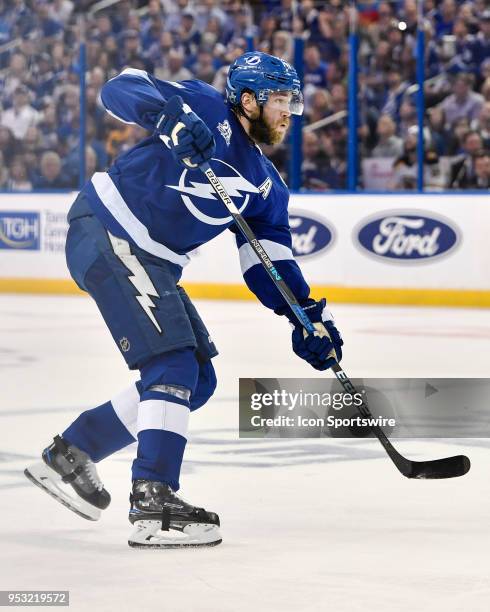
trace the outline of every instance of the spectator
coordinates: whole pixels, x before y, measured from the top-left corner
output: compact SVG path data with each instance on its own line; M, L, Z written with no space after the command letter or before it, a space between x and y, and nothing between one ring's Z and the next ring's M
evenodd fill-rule
M402 80L402 67L392 64L387 72L386 77L387 87L386 96L381 111L382 114L386 114L396 121L399 119L399 110L405 93L408 86L408 83Z
M381 1L378 5L376 26L375 31L377 33L383 32L387 30L392 24L394 19L393 9L392 4L388 1ZM374 30L374 28L371 29Z
M438 106L428 109L428 124L431 141L436 152L439 156L443 155L448 149L448 134L445 128L445 119L443 110Z
M397 190L413 190L417 188L418 174L418 154L417 150L418 140L418 126L412 126L408 131L403 144L403 154L393 162L394 177L392 189ZM425 150L423 163L424 175L424 184L427 188L434 187L438 189L443 187L443 180L440 174L438 164L438 157L435 151L431 147L430 134L428 129L424 127L424 138Z
M30 126L27 130L24 137L19 145L19 153L25 156L27 154L31 153L37 158L41 154L42 150L42 143L41 132L37 126Z
M473 122L472 127L475 131L478 131L482 139L484 148L487 150L490 150L490 101L484 103L481 109L477 120Z
M484 60L490 58L490 10L488 7L483 13L478 23L479 27L479 32L469 40L466 48L469 54L473 70L479 74L481 74L481 68L483 65Z
M458 17L464 21L467 27L470 34L476 34L478 30L478 21L475 14L476 6L471 0L463 3L459 8L459 12Z
M488 78L490 78L490 49L487 54L489 56L485 59L484 59L480 66L480 74L482 83Z
M178 30L174 32L178 45L183 47L186 56L195 56L201 40L201 33L198 29L195 23L194 14L194 10L187 10L182 13L180 26Z
M311 85L317 88L327 88L327 72L328 66L326 62L322 61L319 48L316 44L308 44L305 49L304 54L304 82L305 86Z
M304 132L303 140L302 184L304 188L309 190L320 191L328 189L335 189L341 186L338 174L330 165L328 157L324 149L322 148L320 140L314 131Z
M241 6L238 2L233 11L233 37L245 37L249 36L255 39L258 37L259 31L258 27L253 24L253 15L248 5Z
M292 0L282 0L276 4L280 5L272 9L271 14L277 18L280 30L284 30L291 31L292 29L293 14L292 5L293 4Z
M211 48L221 44L222 36L222 31L220 21L215 17L209 19L205 30L199 42ZM192 56L195 56L195 50L192 54ZM196 45L196 49L198 48Z
M6 78L4 79L2 89L0 93L2 102L10 102L12 99L15 91L23 85L27 70L27 60L24 54L16 52L11 56L6 74Z
M49 5L48 10L49 18L59 23L65 24L69 19L74 9L74 3L70 0L52 0L51 4Z
M63 26L61 22L55 19L50 16L50 6L46 3L42 2L34 3L34 10L37 14L37 25L41 32L44 39L53 40L62 34Z
M9 177L9 173L3 152L0 148L0 189L2 190L7 188L8 181Z
M238 57L246 51L246 42L242 39L235 39L230 42L224 58L224 64L217 72L212 84L217 90L224 93L229 65Z
M39 114L29 103L29 92L25 86L19 86L15 91L13 95L13 104L11 108L3 112L1 118L1 124L9 128L16 139L20 140L24 137L26 132L29 127L38 123L39 119Z
M2 151L4 156L4 162L9 166L13 158L17 151L18 145L10 128L5 125L0 125L0 151Z
M169 31L165 31L160 34L158 42L154 42L149 48L146 53L146 57L151 60L155 67L156 68L162 68L164 64L164 60L170 51L175 45L173 34Z
M196 78L209 84L212 83L215 76L216 70L214 63L213 56L211 52L203 49L198 52L197 61L192 68Z
M285 61L292 62L293 49L292 44L292 38L289 32L281 30L275 32L272 38L272 42L271 51L272 54L285 60Z
M143 56L141 47L139 31L135 29L126 29L120 35L120 39L122 42L123 47L119 55L118 62L118 68L122 69L129 66L142 69L153 73L153 66L150 60Z
M36 106L39 109L48 98L53 95L54 89L56 85L56 75L52 69L51 62L51 56L47 53L41 53L38 57L35 65L31 72L31 86L35 94Z
M448 125L452 124L454 121L463 117L468 118L470 121L477 118L484 100L483 96L471 90L473 78L470 74L462 73L456 76L453 89L454 93L445 98L441 104Z
M115 37L112 23L109 15L103 12L101 12L96 15L95 19L95 23L93 25L93 34L94 40L99 42L105 46L108 40Z
M451 165L450 172L449 186L453 188L462 189L468 188L475 181L475 166L474 162L475 156L483 147L482 139L479 133L475 131L469 131L465 136L463 140L463 154L458 157Z
M278 21L274 16L269 14L265 14L262 19L260 23L260 38L258 46L259 48L265 40L269 43L268 47L270 52L270 42L272 39L274 32L279 29Z
M90 179L97 169L97 156L94 148L90 146L86 146L85 151L85 178L86 180Z
M403 149L403 142L400 138L396 136L396 125L390 115L385 114L380 116L377 126L378 143L374 148L371 154L371 157L378 158L397 158L401 156Z
M340 188L346 185L346 141L345 136L337 124L333 124L333 129L319 131L320 136L321 146L325 153L329 161L330 168L335 174L337 178L337 187ZM334 187L333 178L332 180L332 187Z
M439 9L434 12L433 19L435 26L436 39L440 39L443 35L452 34L454 22L457 14L457 6L455 0L442 0Z
M484 189L488 190L490 187L490 152L486 149L475 154L474 159L474 177L469 183L468 188L477 189Z
M411 43L415 40L418 24L417 4L416 0L405 0L402 13L402 19L406 25L406 29L404 31L405 38L408 36L412 38ZM399 32L401 30L398 28Z
M469 28L466 21L462 18L458 18L454 23L453 30L453 34L454 40L451 40L451 42L454 46L454 50L458 56L461 56L461 61L467 63L467 59L464 57L466 48L468 43Z
M332 86L331 89L331 99L330 106L332 113L335 113L343 111L347 108L347 92L346 88L343 84L339 83Z
M463 153L463 142L466 135L470 130L470 122L466 117L462 117L454 122L447 130L448 138L447 147L444 154L451 156L459 155Z
M321 89L315 89L313 94L307 101L307 113L308 123L314 123L322 119L331 114L331 96L327 90Z
M122 153L128 150L134 146L139 142L150 135L145 129L140 126L136 125L131 125L126 140L122 143L120 152Z
M404 139L406 138L408 131L412 126L417 125L417 118L416 107L412 104L411 100L407 98L401 103L399 111L399 117L400 119L398 129L398 133L401 138Z
M210 19L217 19L220 26L220 28L224 27L228 20L227 16L224 10L218 6L217 0L199 0L193 13L196 15L196 26L199 31L204 31L207 27Z
M490 101L490 77L487 77L483 83L483 84L481 88L481 93L483 97L484 101Z
M105 110L101 102L99 94L99 88L90 83L90 84L86 86L86 104L87 122L90 120L94 122L93 138L99 139L103 139L103 129L105 114Z
M22 157L17 155L13 159L9 167L9 178L7 182L7 190L12 191L32 191L32 183L29 179L27 169Z
M190 79L192 78L192 74L188 69L183 66L185 58L182 50L172 49L168 54L166 65L164 68L157 68L155 72L156 77L163 80L174 81L178 81Z
M69 184L62 172L62 165L60 156L55 151L47 151L41 156L40 167L40 176L36 177L34 184L35 189L45 190L62 189L67 188Z
M346 22L345 17L342 13L338 13L332 5L324 4L310 25L310 40L316 43L320 47L324 60L328 62L340 60L342 49L345 44L346 32Z
M109 157L109 163L111 163L120 153L124 144L128 139L131 133L131 126L121 122L113 116L106 116L106 124L108 129L108 133L106 141L106 150Z
M269 0L250 4L235 0L147 0L123 0L90 16L93 0L33 0L0 2L0 43L17 40L15 47L0 52L0 144L7 170L17 155L21 155L28 179L39 171L39 155L48 150L56 152L77 175L79 130L78 13L85 12L88 62L86 99L88 143L95 153L97 170L105 167L105 157L117 154L138 135L137 130L116 127L101 106L99 92L103 83L127 65L173 80L198 77L223 91L228 65L246 50L245 36L254 35L255 47L291 61L291 32L305 40L305 123L321 120L347 108L346 79L348 72L348 4L335 0L324 3L313 0L298 1L293 15L293 0ZM462 140L470 128L480 131L485 149L489 143L488 109L484 103L490 103L490 11L485 0L425 0L426 78L438 76L425 85L431 143L438 155L466 155ZM389 114L398 126L396 136L406 138L415 125L414 99L405 93L410 83L414 83L416 7L415 0L370 0L360 5L360 130L363 153L375 150L379 114ZM336 181L325 179L322 161L324 154L342 186L345 174L347 131L345 119L339 119L314 132L321 153L317 161L323 178L318 178L309 156L305 180L320 180L332 186ZM22 130L25 136L12 135L5 125L16 125L8 117L16 112L12 99L20 84L26 88L32 120ZM283 176L287 175L289 153L287 146L271 151ZM304 155L316 146L309 136ZM397 27L400 20L406 23L405 31Z

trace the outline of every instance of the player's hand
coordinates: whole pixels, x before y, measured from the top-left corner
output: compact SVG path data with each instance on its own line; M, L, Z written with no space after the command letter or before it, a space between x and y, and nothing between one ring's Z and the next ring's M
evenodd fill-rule
M336 327L331 314L326 305L326 300L323 299L318 302L310 299L304 309L306 313L312 322L316 330L314 335L310 335L297 320L290 319L294 327L292 334L292 341L293 351L300 357L306 361L314 368L321 371L328 369L336 362L340 362L342 358L342 349L343 341L339 332Z
M204 122L185 104L180 96L175 95L167 101L163 110L158 117L156 125L156 131L170 148L176 160L188 168L194 168L211 159L215 151L215 142L213 134Z

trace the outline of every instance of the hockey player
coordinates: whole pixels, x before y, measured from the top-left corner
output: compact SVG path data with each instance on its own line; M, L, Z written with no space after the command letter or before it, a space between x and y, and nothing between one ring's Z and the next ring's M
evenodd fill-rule
M124 122L138 124L153 134L119 157L107 172L97 172L81 191L70 210L66 252L69 269L78 286L93 297L128 367L140 371L140 381L108 402L81 414L42 454L42 462L25 470L26 476L65 505L85 518L96 520L111 500L98 475L94 464L137 440L137 455L133 463L129 519L135 527L128 544L140 547L211 546L221 542L218 515L185 502L177 494L190 412L205 404L217 386L211 359L218 354L206 328L183 288L178 283L190 257L186 254L228 229L235 233L244 279L263 305L291 321L293 351L320 371L340 360L342 341L324 301L315 302L292 254L287 208L289 191L272 163L261 153L258 143L281 143L287 132L291 114L302 114L303 105L297 72L285 61L263 53L249 52L238 58L229 69L225 98L210 86L197 80L167 82L156 79L144 71L128 68L105 84L100 95L108 112ZM306 335L235 225L197 166L209 162L316 327L315 336Z

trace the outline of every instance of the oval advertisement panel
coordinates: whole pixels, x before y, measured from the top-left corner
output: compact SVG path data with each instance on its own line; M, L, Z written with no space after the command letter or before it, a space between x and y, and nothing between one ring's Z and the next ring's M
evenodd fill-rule
M360 223L355 230L354 239L362 248L375 256L393 261L414 263L420 261L426 261L446 255L456 247L459 242L460 229L430 212L408 211L406 212L387 212Z

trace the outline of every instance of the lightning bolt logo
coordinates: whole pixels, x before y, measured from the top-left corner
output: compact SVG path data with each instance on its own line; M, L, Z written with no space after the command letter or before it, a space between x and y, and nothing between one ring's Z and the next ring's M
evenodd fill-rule
M160 297L151 280L146 271L139 261L136 256L131 253L129 242L114 236L108 232L108 234L112 247L115 254L132 274L127 277L140 294L135 296L144 311L161 334L162 330L153 313L152 308L156 308L156 306L150 297Z
M261 191L242 176L236 177L220 177L220 180L225 188L230 197L245 197L242 192L249 193L258 193ZM203 183L192 181L190 181L192 187L178 184L180 186L167 185L167 187L171 188L183 193L206 199L218 199L212 187L209 182Z
M187 169L185 169L180 176L178 185L166 185L166 187L177 191L181 193L182 200L187 209L195 218L204 223L210 225L225 225L232 222L232 216L222 217L214 217L207 214L200 210L193 202L190 196L208 200L220 200L208 182L203 183L195 181L190 181L190 186L186 184ZM219 176L220 180L230 196L230 197L245 198L240 207L236 206L241 214L249 203L250 194L258 194L262 191L245 178L232 166L222 160L212 158L214 161L224 165L235 173L235 176Z

